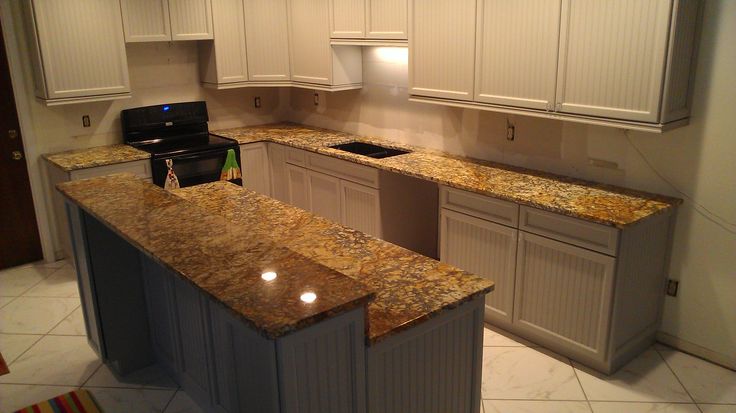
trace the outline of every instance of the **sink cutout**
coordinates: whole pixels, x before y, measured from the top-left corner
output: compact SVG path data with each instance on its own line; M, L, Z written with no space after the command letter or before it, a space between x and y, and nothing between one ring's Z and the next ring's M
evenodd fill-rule
M348 143L330 146L330 148L336 149L377 159L381 159L409 153L412 151L390 148L363 142L350 142Z

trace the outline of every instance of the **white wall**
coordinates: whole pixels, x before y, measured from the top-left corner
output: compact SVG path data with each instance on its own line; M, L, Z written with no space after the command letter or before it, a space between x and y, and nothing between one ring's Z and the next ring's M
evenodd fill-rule
M288 118L293 121L366 135L377 135L412 144L446 150L453 153L529 167L644 190L687 198L679 212L671 263L671 277L680 281L679 295L666 301L661 338L725 364L736 366L736 307L733 302L736 292L736 143L733 130L736 119L736 47L736 0L709 0L706 7L691 122L689 126L660 135L518 116L508 117L516 125L516 141L505 140L506 115L408 102L406 56L398 49L365 48L364 53L364 88L360 90L321 95L320 106L314 107L311 91L292 90Z

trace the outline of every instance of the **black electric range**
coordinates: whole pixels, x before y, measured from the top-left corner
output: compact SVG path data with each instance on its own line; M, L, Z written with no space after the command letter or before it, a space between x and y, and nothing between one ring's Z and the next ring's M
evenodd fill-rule
M241 164L239 146L236 141L209 134L206 101L191 102L166 104L127 109L121 112L121 121L124 140L126 144L151 153L152 175L154 184L163 187L168 171L166 160L173 161L173 169L178 178L181 187L191 186L203 183L216 181L220 179L221 170L227 157L228 150L233 148L239 165ZM239 179L232 182L242 185L242 181Z

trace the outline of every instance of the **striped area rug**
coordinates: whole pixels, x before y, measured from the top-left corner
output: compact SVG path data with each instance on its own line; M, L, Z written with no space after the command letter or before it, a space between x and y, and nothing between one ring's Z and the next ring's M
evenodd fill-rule
M100 413L102 412L89 392L85 390L77 390L56 397L52 399L18 410L14 413Z

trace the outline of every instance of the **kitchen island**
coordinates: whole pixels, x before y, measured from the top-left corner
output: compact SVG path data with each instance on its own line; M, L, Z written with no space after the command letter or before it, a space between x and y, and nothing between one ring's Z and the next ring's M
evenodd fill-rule
M89 341L107 363L123 375L158 360L202 407L209 411L320 412L474 412L479 409L484 295L493 290L493 282L344 227L282 203L226 183L214 183L167 192L131 175L121 174L62 184L58 187L66 199Z

